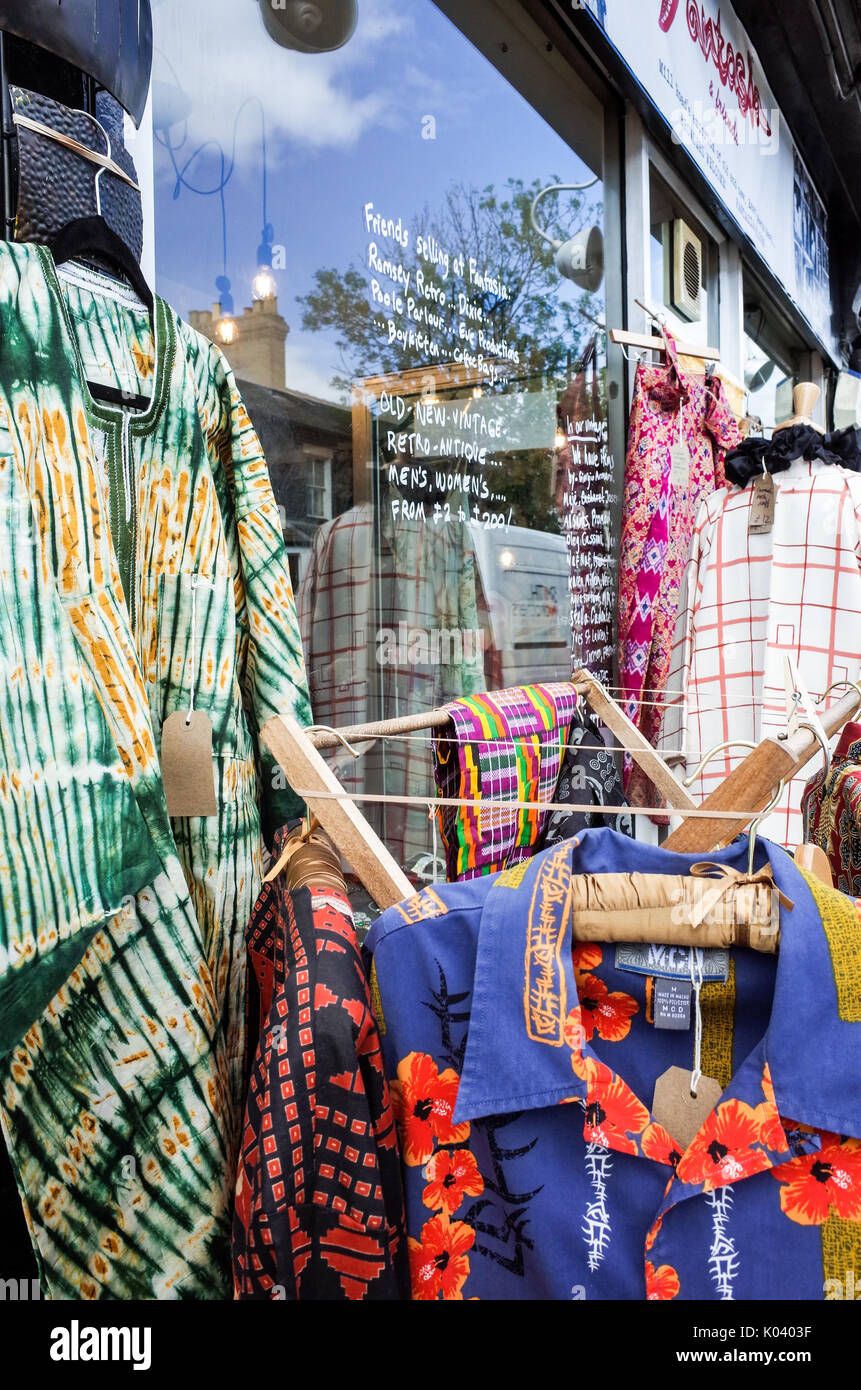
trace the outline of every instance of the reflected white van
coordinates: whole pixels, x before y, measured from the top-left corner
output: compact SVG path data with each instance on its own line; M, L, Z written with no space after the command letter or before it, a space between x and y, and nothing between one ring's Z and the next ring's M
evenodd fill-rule
M491 639L502 660L502 687L570 679L571 670L571 645L569 576L569 564L565 537L521 527L487 530L476 520L469 523L481 582L488 600L492 626Z

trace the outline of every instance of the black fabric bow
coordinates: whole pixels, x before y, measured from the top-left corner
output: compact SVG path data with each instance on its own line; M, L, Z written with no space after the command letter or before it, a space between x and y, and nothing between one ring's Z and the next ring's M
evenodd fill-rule
M728 480L740 487L746 487L751 480L765 471L772 474L786 470L795 459L801 457L808 461L820 460L826 464L839 465L856 472L861 472L861 446L857 430L853 427L824 434L807 425L797 425L778 431L771 440L755 437L747 438L727 454L725 467Z

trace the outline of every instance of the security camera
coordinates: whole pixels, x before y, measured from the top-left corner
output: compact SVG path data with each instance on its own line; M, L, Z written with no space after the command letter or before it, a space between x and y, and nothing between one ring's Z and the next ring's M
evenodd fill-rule
M263 21L269 35L281 46L307 54L331 52L343 46L353 36L358 20L358 0L259 0Z

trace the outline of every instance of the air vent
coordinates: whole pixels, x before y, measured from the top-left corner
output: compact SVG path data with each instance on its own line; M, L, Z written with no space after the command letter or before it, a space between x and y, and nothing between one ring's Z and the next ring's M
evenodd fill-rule
M703 242L681 218L673 223L673 269L670 306L686 320L693 322L701 320L703 307L702 292L703 260Z

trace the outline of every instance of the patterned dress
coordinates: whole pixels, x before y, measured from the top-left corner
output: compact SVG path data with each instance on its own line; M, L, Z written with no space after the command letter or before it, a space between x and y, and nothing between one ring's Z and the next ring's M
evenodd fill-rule
M620 677L625 713L654 745L658 741L663 711L663 693L668 673L680 590L700 502L724 484L724 451L740 441L737 425L717 377L709 381L681 372L671 338L666 366L640 366L637 370L630 420L625 479L620 566L619 615ZM631 805L654 805L656 793L642 771L626 759L625 787ZM681 441L690 455L688 486L675 488L671 476L671 449Z
M861 476L841 467L799 459L774 476L775 508L773 529L764 534L749 534L753 487L723 489L705 501L698 516L689 561L683 578L659 745L664 755L683 750L685 771L690 775L709 750L730 739L757 742L786 728L785 672L787 655L795 660L801 679L813 697L823 693L834 682L859 679L861 665ZM763 822L760 833L791 849L803 838L801 807L805 772L789 781L775 810ZM691 787L696 800L709 796L746 754L735 746L715 755Z
M230 1292L230 1204L241 1097L245 957L242 937L260 882L261 802L269 824L284 823L297 804L257 749L257 729L283 710L309 721L304 668L280 524L259 445L222 354L156 299L153 328L138 302L110 279L74 268L60 275L44 247L0 243L0 834L0 1106L4 1132L39 1259L42 1294L58 1298L219 1298ZM161 731L166 716L191 706L211 720L217 813L206 818L168 819L160 765ZM95 402L85 382L95 380L152 397L148 410L134 415Z
M823 767L808 782L802 798L802 811L804 819L804 839L816 843L828 856L835 886L852 897L861 898L861 724L851 723L845 726L833 755L827 777Z

